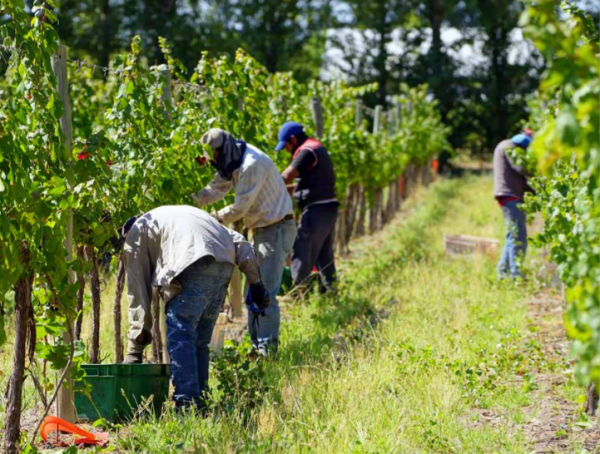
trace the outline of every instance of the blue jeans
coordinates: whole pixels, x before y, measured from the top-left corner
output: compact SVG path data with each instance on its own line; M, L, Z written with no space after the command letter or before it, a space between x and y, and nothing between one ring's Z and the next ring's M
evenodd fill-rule
M202 406L202 397L207 388L209 369L209 345L214 327L224 300L234 267L233 265L225 262L216 262L213 257L205 257L186 268L176 279L182 284L182 291L167 303L166 312L167 334L167 346L171 359L171 378L175 390L174 399L178 407L186 407L192 404Z
M253 245L256 252L263 281L271 299L264 317L259 317L258 327L254 322L253 314L248 313L248 323L251 340L254 346L258 348L265 347L269 350L276 351L279 343L280 311L277 295L280 288L285 260L292 250L296 234L296 225L294 220L286 220L264 228L255 229L253 233Z
M510 273L511 277L520 277L520 263L524 258L527 247L527 232L526 217L519 207L520 202L516 201L511 201L506 203L501 207L507 229L506 240L502 253L498 267L498 273L500 278L505 277Z

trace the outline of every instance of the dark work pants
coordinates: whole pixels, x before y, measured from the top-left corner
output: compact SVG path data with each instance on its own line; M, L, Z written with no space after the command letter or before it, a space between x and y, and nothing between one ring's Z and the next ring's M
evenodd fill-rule
M306 208L302 215L293 249L291 270L293 281L295 286L306 284L315 265L321 276L321 293L331 289L336 279L336 272L334 258L334 235L339 205L336 201L331 203L314 205Z

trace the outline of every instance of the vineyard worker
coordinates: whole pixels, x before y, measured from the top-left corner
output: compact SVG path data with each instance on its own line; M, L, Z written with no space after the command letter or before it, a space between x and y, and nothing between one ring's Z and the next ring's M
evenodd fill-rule
M325 147L318 141L307 136L302 125L295 122L287 122L279 129L277 151L285 149L292 154L292 162L283 172L282 177L286 184L290 184L295 179L298 184L290 186L298 206L303 211L292 255L292 278L295 286L300 286L307 281L315 264L321 278L321 292L333 290L336 279L336 270L334 258L334 236L339 204L336 197L335 186L335 174L331 159Z
M252 315L248 313L248 324L252 343L260 355L266 356L270 353L276 353L279 344L280 310L276 296L280 289L285 261L292 249L296 232L296 226L293 214L293 204L277 168L272 160L264 153L255 147L240 140L236 140L226 131L219 129L210 129L202 138L202 142L209 145L213 151L213 159L211 163L217 170L216 176L207 186L192 197L196 204L201 207L223 199L231 189L235 189L235 200L233 204L222 209L216 213L217 220L225 224L231 224L243 218L247 228L253 229L253 244L258 257L261 271L267 289L271 297L271 303L258 324L252 323Z
M520 277L520 261L524 258L527 247L527 234L526 217L520 208L526 192L533 192L527 181L529 175L523 167L515 164L506 152L517 147L527 149L532 139L532 131L527 129L523 133L516 135L510 139L500 142L494 152L494 159L493 163L494 177L495 197L501 207L507 230L506 240L498 267L499 278L504 278L509 275L514 278Z
M138 217L131 218L123 227L121 233L125 237L124 256L129 300L129 335L128 350L125 363L142 363L144 347L151 343L152 318L151 313L152 286L158 287L165 300L167 324L167 346L171 359L171 377L175 390L174 399L178 408L202 404L202 398L207 386L209 366L209 345L214 327L224 300L235 264L245 274L250 286L249 290L256 305L264 309L269 305L269 298L261 279L258 262L251 245L238 233L224 227L206 212L192 206L162 206Z

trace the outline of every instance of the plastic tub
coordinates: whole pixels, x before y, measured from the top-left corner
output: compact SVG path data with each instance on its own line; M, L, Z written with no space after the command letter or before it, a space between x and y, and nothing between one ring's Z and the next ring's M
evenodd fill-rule
M76 416L79 421L94 421L102 418L112 422L117 422L132 419L141 404L146 404L149 398L153 398L148 406L149 410L160 413L164 403L168 400L170 368L168 364L90 364L81 366L86 373L86 377L82 380L92 388L89 396L81 392L75 392L75 400Z

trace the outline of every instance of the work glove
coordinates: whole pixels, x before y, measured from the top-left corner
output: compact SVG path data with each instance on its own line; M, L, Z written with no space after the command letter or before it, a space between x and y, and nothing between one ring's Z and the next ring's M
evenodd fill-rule
M260 309L264 311L269 305L270 301L270 296L263 283L259 281L259 283L250 285L249 290L251 301Z

